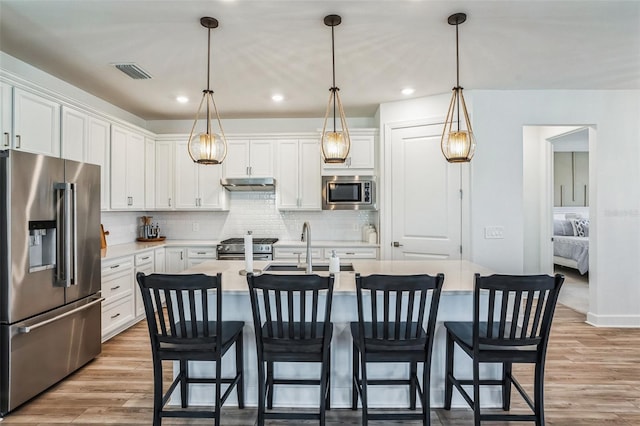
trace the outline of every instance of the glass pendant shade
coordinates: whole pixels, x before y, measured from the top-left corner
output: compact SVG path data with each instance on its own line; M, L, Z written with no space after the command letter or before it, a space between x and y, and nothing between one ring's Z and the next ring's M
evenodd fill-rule
M208 29L207 62L207 89L203 91L203 96L198 108L188 141L188 153L192 160L198 164L211 165L221 164L225 159L227 152L227 142L222 127L219 114L213 96L214 92L210 89L211 47L211 30L218 27L218 22L215 18L207 17L200 18L201 25ZM196 132L197 127L202 128L202 126L198 126L199 121L204 121L206 131L201 133ZM213 132L212 122L215 117L219 131L219 134ZM204 116L202 116L204 110Z
M463 162L469 162L472 158L474 154L476 144L474 135L471 126L463 94L463 89L455 86L445 122L441 143L442 152L448 162L454 163ZM461 121L461 113L463 117Z
M339 94L340 89L336 87L335 78L335 51L334 28L341 23L341 17L338 15L327 15L324 19L325 25L331 27L332 53L332 86L330 89L330 95L326 110L321 139L321 147L324 163L345 163L350 150L350 138L343 106ZM332 111L332 127L327 131L327 124Z
M328 104L322 131L321 146L323 158L325 163L344 163L350 151L350 138L346 122L346 118L342 106L337 88L332 88ZM333 130L327 130L327 124L332 106L334 111L333 122ZM334 116L336 109L339 113L339 117ZM336 126L339 120L339 127Z
M458 26L466 21L467 15L464 13L456 13L448 17L447 22L451 25L455 25L456 29L456 85L453 89L453 93L445 121L441 142L441 149L444 156L448 162L453 163L469 162L474 155L476 144L463 94L463 89L460 85L459 80L459 53Z
M213 92L209 90L205 90L189 137L188 148L189 155L193 161L200 164L211 165L221 164L225 159L227 152L227 144L213 96ZM201 118L200 116L205 104L206 115L203 120L206 120L206 132L196 133L196 127ZM212 112L214 113L220 132L219 134L212 132Z

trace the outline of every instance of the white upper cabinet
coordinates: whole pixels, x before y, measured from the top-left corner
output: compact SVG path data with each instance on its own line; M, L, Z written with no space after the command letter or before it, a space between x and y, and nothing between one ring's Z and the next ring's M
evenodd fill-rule
M0 82L0 131L1 139L0 143L1 149L6 149L11 148L12 134L12 87L5 83Z
M219 182L222 176L222 165L200 165L193 162L188 153L187 145L187 141L175 141L175 205L176 209L196 209L223 210L227 208L227 196L226 192Z
M272 140L239 140L227 139L228 145L226 158L224 161L225 177L230 178L255 177L273 177L274 151L274 145Z
M20 150L57 157L60 157L60 104L30 92L14 87L13 95L14 141L13 148Z
M175 145L174 141L156 141L155 146L155 207L158 209L172 209L175 207L174 184L174 169Z
M108 210L110 206L110 123L106 121L93 117L89 117L88 126L88 132L87 143L85 151L85 161L94 164L101 166L101 210Z
M321 210L321 179L320 166L321 158L320 145L318 139L293 139L291 140L281 140L277 142L276 167L276 198L277 208L281 210Z
M61 115L62 113L62 126L61 130L62 140L62 158L81 162L85 161L86 155L86 150L88 143L88 133L89 115L73 108L62 106Z
M145 209L144 187L145 171L145 149L144 136L119 126L113 125L111 135L111 209Z
M366 129L359 129L350 131L350 136L351 144L350 151L345 163L323 163L322 168L322 175L342 175L361 174L374 175L375 164L376 130Z
M144 192L145 202L144 200L145 209L154 209L156 206L155 196L156 192L155 187L156 186L155 179L156 176L155 171L156 158L155 147L155 140L147 137L144 142L145 146L144 168L145 172L144 183Z

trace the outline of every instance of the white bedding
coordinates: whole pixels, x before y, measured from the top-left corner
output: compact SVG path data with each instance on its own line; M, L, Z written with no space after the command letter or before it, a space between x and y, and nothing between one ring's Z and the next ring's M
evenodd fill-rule
M553 235L554 243L554 257L558 257L572 260L576 262L576 267L581 274L585 274L588 270L589 258L588 252L589 244L589 237L565 236ZM555 262L561 264L561 262Z

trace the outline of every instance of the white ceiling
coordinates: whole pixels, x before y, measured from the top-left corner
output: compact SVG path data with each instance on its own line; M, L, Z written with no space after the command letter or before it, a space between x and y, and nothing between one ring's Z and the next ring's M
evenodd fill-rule
M206 83L207 30L198 23L201 16L217 17L221 26L212 32L212 86L222 118L299 117L323 117L331 84L331 30L322 23L325 15L335 13L342 16L342 24L336 28L336 77L347 116L358 117L372 116L380 103L407 98L399 92L405 87L416 88L412 98L448 92L455 83L455 29L445 21L451 13L466 12L469 20L460 27L461 85L468 89L640 89L640 1L565 1L505 0L479 1L389 0L383 1L243 0L209 1L180 0L0 0L0 50L12 55L147 120L193 118ZM154 77L150 80L132 80L109 64L133 61ZM191 101L183 105L175 102L176 95L187 95ZM277 104L270 99L273 94L282 93L286 100Z

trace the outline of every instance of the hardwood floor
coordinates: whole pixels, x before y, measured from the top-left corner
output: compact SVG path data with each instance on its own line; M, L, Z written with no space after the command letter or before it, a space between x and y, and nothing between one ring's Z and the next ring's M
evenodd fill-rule
M545 387L546 420L548 425L576 426L615 425L631 426L640 424L640 329L616 329L594 328L584 323L584 315L559 305L555 316L547 359ZM150 425L152 417L152 370L146 324L142 322L127 331L106 342L99 357L69 378L20 408L2 420L2 425L103 425ZM431 413L433 426L451 425L458 426L473 424L470 409L457 409L450 411L435 408ZM256 414L254 409L239 410L224 407L222 424L247 426L255 423ZM360 425L360 413L349 410L331 410L327 416L329 425ZM200 425L213 423L199 420L165 419L162 425ZM530 390L532 381L531 370L525 366L516 370L522 383ZM317 424L317 422L269 422L268 425L281 425ZM513 411L524 406L514 392L513 399ZM371 424L393 424L416 425L420 422L371 422Z

